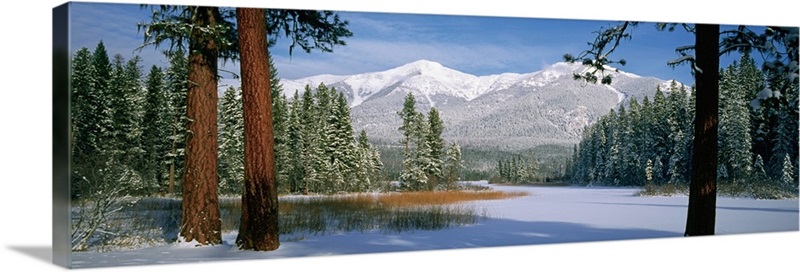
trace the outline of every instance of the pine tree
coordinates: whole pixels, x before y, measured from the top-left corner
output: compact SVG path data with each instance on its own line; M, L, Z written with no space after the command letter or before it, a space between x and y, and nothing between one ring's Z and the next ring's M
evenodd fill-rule
M231 86L225 90L220 101L218 123L218 134L219 150L218 154L219 190L221 194L241 194L244 180L244 130L243 107L241 96L241 92Z
M117 126L116 120L114 120L115 108L114 102L115 96L112 89L111 82L113 78L112 69L109 56L102 41L97 44L92 57L92 64L96 74L93 92L89 100L93 105L95 117L91 118L94 126L97 126L99 131L104 131L99 135L104 135L98 139L101 148L110 153L116 153L116 146L114 140L115 127Z
M276 157L275 153L276 147L271 103L271 90L269 59L265 10L258 8L236 8L236 14L242 75L242 96L244 127L244 163L245 167L241 217L236 243L240 249L261 251L274 250L279 247L277 180Z
M166 54L169 60L170 64L166 71L165 76L171 108L170 111L171 132L169 137L171 148L168 155L169 161L168 183L166 192L173 195L175 186L180 186L178 183L182 178L183 169L185 158L185 146L187 134L186 128L188 124L186 113L188 82L188 64L184 50L179 49L173 52L169 52Z
M305 195L311 192L318 192L320 176L318 169L322 168L319 164L323 155L320 143L321 138L319 134L320 128L320 122L317 121L318 116L317 107L310 87L306 86L302 96L301 110L299 114L299 121L303 123L301 134L303 136L302 140L303 150L303 168L304 172L303 187Z
M97 74L97 85L96 87L99 92L108 92L109 82L112 77L112 68L109 56L107 51L102 40L96 45L92 58L92 65L95 69Z
M620 157L622 158L620 174L622 177L622 184L627 185L643 185L644 181L641 174L642 157L643 142L644 138L643 129L640 125L642 122L641 113L641 106L634 97L629 103L629 111L626 112L625 117L621 123L623 123L623 131L620 138L625 139L624 143L620 146Z
M287 181L289 185L289 189L290 193L302 193L303 183L305 175L305 162L304 164L305 143L304 138L307 136L303 134L305 130L305 122L300 118L303 110L302 105L302 101L296 89L289 111L289 115L287 119L287 132L286 139L288 160L285 164L287 168Z
M85 181L86 171L95 167L86 163L90 157L98 156L104 151L103 141L107 132L103 130L103 126L99 126L104 108L99 100L103 99L96 90L97 80L97 72L92 63L92 53L86 48L82 48L75 53L72 61L71 88L72 105L71 109L72 123L70 144L72 160L74 163L70 190L73 198L81 197L85 191Z
M113 130L115 145L115 149L120 162L129 165L133 165L141 162L141 144L139 140L141 136L141 132L139 128L141 121L141 102L139 101L142 91L141 80L142 74L139 64L142 60L137 56L127 61L119 54L115 54L113 58L111 77L109 84L112 96L112 111L114 123L114 130Z
M649 185L653 185L654 175L654 168L653 161L648 159L646 163L645 171L645 176L646 184Z
M289 168L287 164L289 160L288 145L287 141L288 133L288 102L286 97L283 93L283 89L280 80L277 69L274 64L273 58L269 54L268 58L269 80L273 130L275 144L274 147L276 169L276 176L278 184L278 191L283 192L292 192L292 186L289 181Z
M426 188L431 191L435 185L433 181L433 177L437 177L441 174L439 166L436 161L431 155L433 152L428 140L427 141L427 136L430 132L429 130L430 126L425 121L425 115L421 113L417 113L413 124L417 127L414 128L413 143L415 147L412 153L413 154L412 167L423 173L424 177L412 182L414 190L421 190Z
M92 129L93 124L87 122L89 118L93 117L94 107L93 103L90 103L93 94L95 94L94 89L97 83L97 74L91 62L92 53L85 47L76 51L72 59L71 76L70 74L71 86L71 97L73 106L70 108L72 120L70 146L73 157L81 158L88 154L94 153L98 148L98 140Z
M430 178L440 173L431 157L432 152L431 147L427 138L431 127L425 120L424 114L416 112L415 105L416 103L413 94L409 92L404 100L403 107L398 113L402 120L402 125L397 129L403 132L404 136L400 143L404 145L403 171L401 173L400 179L404 187L411 190L420 190L432 184Z
M765 170L765 166L764 161L761 155L756 155L756 157L753 164L753 170L754 174L753 175L756 181L761 182L766 182L768 178Z
M654 97L650 114L651 114L649 122L651 122L650 129L652 154L658 156L657 160L659 164L664 165L662 158L669 158L672 150L672 144L670 136L670 126L669 118L670 106L659 85L654 96ZM663 171L656 169L661 172L657 173L659 184L663 181L660 177L663 177Z
M664 172L664 166L660 157L661 156L657 156L653 165L652 170L653 179L656 184L663 184L665 179Z
M621 120L613 109L604 118L608 118L608 122L605 134L607 138L605 146L607 159L603 175L603 179L608 182L613 182L613 184L619 184L619 174L620 166L619 168L620 156L620 147L622 139L619 138L620 124Z
M593 129L592 144L595 151L594 160L594 165L591 170L591 180L597 182L602 182L604 177L603 175L607 164L609 163L608 158L608 150L606 146L608 139L606 134L608 127L608 118L602 118Z
M357 181L354 190L359 192L371 189L379 179L379 173L383 165L380 160L380 155L377 150L370 144L365 130L361 130L357 139L357 143L359 158L357 173Z
M401 117L402 125L397 129L403 132L403 139L401 143L404 145L404 156L407 157L410 152L410 146L414 132L413 130L416 125L414 124L415 118L417 114L415 107L416 103L413 95L410 91L404 99L403 106L402 110L397 113Z
M186 241L196 241L204 246L222 243L219 203L218 197L217 144L217 92L218 60L226 50L222 47L226 45L215 42L220 38L214 35L218 29L225 29L225 23L217 7L194 7L188 9L190 21L193 26L189 35L188 66L187 117L188 121L187 129L189 134L186 141L184 170L182 188L182 209L180 237Z
M774 131L775 135L772 141L773 145L770 162L769 164L773 178L777 180L782 180L785 157L791 154L797 154L798 129L797 128L796 114L792 114L792 110L789 106L784 104L779 107L776 118L778 124Z
M735 63L719 73L723 76L720 81L719 140L718 148L719 167L725 166L730 181L740 181L746 177L752 171L750 162L752 158L751 148L752 144L750 130L750 116L749 107L745 97L747 91L743 88L742 81L741 66Z
M424 136L427 142L427 146L431 149L428 155L431 164L427 172L430 182L430 187L432 188L436 187L439 179L443 177L443 154L445 146L445 143L441 136L444 129L444 123L440 118L438 110L434 107L431 107L428 116L428 133Z
M455 182L459 180L460 172L463 167L462 157L461 152L461 148L456 142L452 142L449 146L445 154L446 158L444 163L444 167L445 171L444 177L446 184L446 188L451 189L455 188Z
M331 88L330 94L335 98L331 100L333 108L327 120L326 133L328 140L327 151L328 159L331 164L332 181L330 180L333 191L348 191L350 186L349 182L353 179L353 175L358 163L352 126L350 116L349 108L343 94Z
M165 84L164 73L159 67L153 65L148 73L146 83L146 92L144 104L144 113L142 125L142 146L145 157L142 162L145 163L143 177L156 188L164 184L164 178L168 178L168 169L169 161L168 157L171 147L170 135L172 132L172 114L168 91Z
M795 183L794 172L794 168L790 158L789 153L784 156L781 181L785 184L793 184Z
M682 131L678 130L673 137L673 143L674 143L671 157L669 159L669 179L668 183L673 184L684 184L688 179L688 170L687 172L688 165L687 154L688 146L685 140L686 137Z

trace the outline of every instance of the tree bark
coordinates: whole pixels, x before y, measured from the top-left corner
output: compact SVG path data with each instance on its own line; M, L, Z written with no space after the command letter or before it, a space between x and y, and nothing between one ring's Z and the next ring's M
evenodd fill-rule
M713 235L715 231L715 224L717 169L719 92L719 25L712 25L696 24L696 65L700 70L695 73L697 90L696 99L695 133L692 162L692 172L685 236Z
M181 236L186 242L195 241L202 245L221 244L221 225L217 191L218 182L217 169L217 102L218 98L217 89L217 68L218 48L213 39L196 29L191 33L188 77L187 116L190 120L187 127L190 132L187 138L184 180L182 188L182 203ZM193 17L194 25L212 27L221 19L217 8L207 7L198 7Z
M279 247L278 230L278 211L273 130L271 106L266 29L263 9L237 8L237 27L240 45L242 81L242 94L244 113L245 176L240 227L237 242L240 249L261 251L274 250Z

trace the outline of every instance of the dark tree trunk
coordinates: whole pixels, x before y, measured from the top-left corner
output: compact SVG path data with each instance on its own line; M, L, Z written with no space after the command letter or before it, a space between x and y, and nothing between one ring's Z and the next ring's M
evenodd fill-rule
M186 151L184 180L182 188L183 199L182 203L181 236L186 241L196 241L203 245L221 244L221 225L217 191L218 180L217 173L217 104L218 97L217 90L217 44L199 31L195 29L190 38L190 47L188 81L187 112L189 133L186 144ZM195 24L201 26L214 26L220 18L218 8L198 7L193 17Z
M694 141L692 163L692 172L685 236L713 235L715 231L717 157L718 141L719 79L719 25L710 25L696 24L696 65L702 71L697 71L695 76L697 89L696 94L695 136Z
M264 251L277 249L279 245L278 234L278 208L276 180L273 127L272 120L266 30L263 9L237 8L237 25L240 45L244 118L245 176L240 227L237 242L240 249Z

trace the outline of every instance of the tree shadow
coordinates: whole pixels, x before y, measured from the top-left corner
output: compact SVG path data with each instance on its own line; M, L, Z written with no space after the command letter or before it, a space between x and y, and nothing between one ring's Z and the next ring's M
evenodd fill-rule
M542 221L537 222L502 219L489 219L478 224L434 231L417 231L393 234L377 233L352 233L343 235L321 236L298 242L285 242L281 245L292 249L272 253L264 258L354 254L385 253L412 251L518 246L611 241L638 239L673 238L683 237L682 230L667 231L637 228L602 228L584 224Z

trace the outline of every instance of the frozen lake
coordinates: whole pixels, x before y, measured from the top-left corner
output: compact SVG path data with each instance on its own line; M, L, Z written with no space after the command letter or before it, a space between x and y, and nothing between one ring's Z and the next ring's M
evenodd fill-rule
M204 261L339 255L369 253L524 245L654 238L682 237L685 224L688 200L687 196L661 197L640 197L634 196L638 189L566 187L491 186L497 190L530 192L529 196L511 199L473 202L467 205L487 212L489 218L474 225L433 231L418 231L390 234L371 232L362 232L317 236L307 236L302 239L282 239L280 249L272 252L258 252L240 251L231 246L234 242L236 233L227 233L222 236L227 243L219 246L196 248L179 245L160 246L132 251L104 253L73 253L73 263L75 267L87 267ZM798 200L762 200L720 197L717 202L717 218L716 231L718 235L764 232L798 231Z

